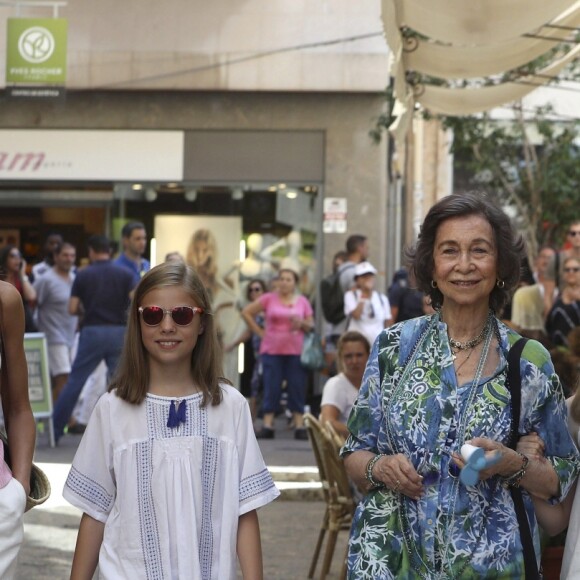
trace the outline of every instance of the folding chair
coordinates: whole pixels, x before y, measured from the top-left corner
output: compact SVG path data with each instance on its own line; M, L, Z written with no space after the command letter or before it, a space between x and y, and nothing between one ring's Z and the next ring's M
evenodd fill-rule
M330 569L339 531L349 531L354 512L355 506L349 481L342 461L338 454L339 448L336 442L331 439L329 432L324 429L316 418L310 414L304 414L304 421L311 443L318 467L326 504L326 508L310 568L308 578L313 578L324 539L328 531L328 536L321 573L320 580L324 580ZM344 558L341 574L341 578L346 578L346 557Z

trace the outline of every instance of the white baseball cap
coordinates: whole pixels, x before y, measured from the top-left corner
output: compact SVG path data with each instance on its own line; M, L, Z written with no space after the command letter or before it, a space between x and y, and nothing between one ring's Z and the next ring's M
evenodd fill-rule
M355 266L354 277L356 278L363 275L368 274L377 275L377 270L369 261L365 261L360 263Z

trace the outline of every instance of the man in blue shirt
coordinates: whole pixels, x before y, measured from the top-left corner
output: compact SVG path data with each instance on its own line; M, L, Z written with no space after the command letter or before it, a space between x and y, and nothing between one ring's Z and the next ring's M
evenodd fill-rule
M147 241L147 236L144 224L140 222L129 222L123 226L121 233L122 239L123 251L113 263L131 270L134 276L134 286L138 283L141 277L150 269L150 265L149 261L142 257L146 247Z
M88 240L90 265L78 272L72 286L68 309L71 316L83 313L78 348L69 377L55 404L53 415L54 431L56 441L63 435L64 430L86 381L103 359L106 363L109 377L114 372L122 349L125 331L126 317L134 285L133 274L127 269L114 264L110 258L110 244L107 237L100 235L93 235Z

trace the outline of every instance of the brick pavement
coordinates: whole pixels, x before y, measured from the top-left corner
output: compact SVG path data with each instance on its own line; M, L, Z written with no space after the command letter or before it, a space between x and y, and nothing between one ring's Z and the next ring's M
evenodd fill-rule
M68 436L62 438L58 448L50 449L46 440L39 438L35 461L44 464L54 491L49 501L42 507L33 509L25 515L25 542L21 553L18 580L56 580L68 578L80 516L80 512L66 503L60 494L71 461L81 436ZM312 494L297 493L293 501L279 500L261 509L259 513L264 559L265 578L279 580L301 580L306 578L324 511L324 503L320 500L312 500ZM273 440L261 440L260 446L268 466L303 466L311 468L316 464L308 441L297 441L293 439L293 432L287 429L283 417L277 420L277 437ZM344 553L347 538L344 532L340 534L329 579L338 578L340 569L340 556Z

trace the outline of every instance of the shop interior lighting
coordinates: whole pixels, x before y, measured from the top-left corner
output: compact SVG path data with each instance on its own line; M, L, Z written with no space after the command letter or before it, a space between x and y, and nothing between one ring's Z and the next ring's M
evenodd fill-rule
M185 200L189 202L195 202L197 198L198 193L196 189L189 189L185 191L184 196Z
M295 199L299 196L298 195L297 191L290 189L285 194L287 199Z
M269 186L268 189L269 192L277 192L278 188L277 186L273 185L271 186Z
M234 200L239 201L243 199L244 193L242 188L241 187L237 187L232 190L232 200Z
M138 191L143 190L143 185L141 184L136 183L132 185L132 188L134 191Z
M149 202L155 202L158 196L157 191L153 188L147 188L144 194L145 200Z
M278 189L281 190L286 189L286 187L287 187L285 183L282 183L278 184Z

